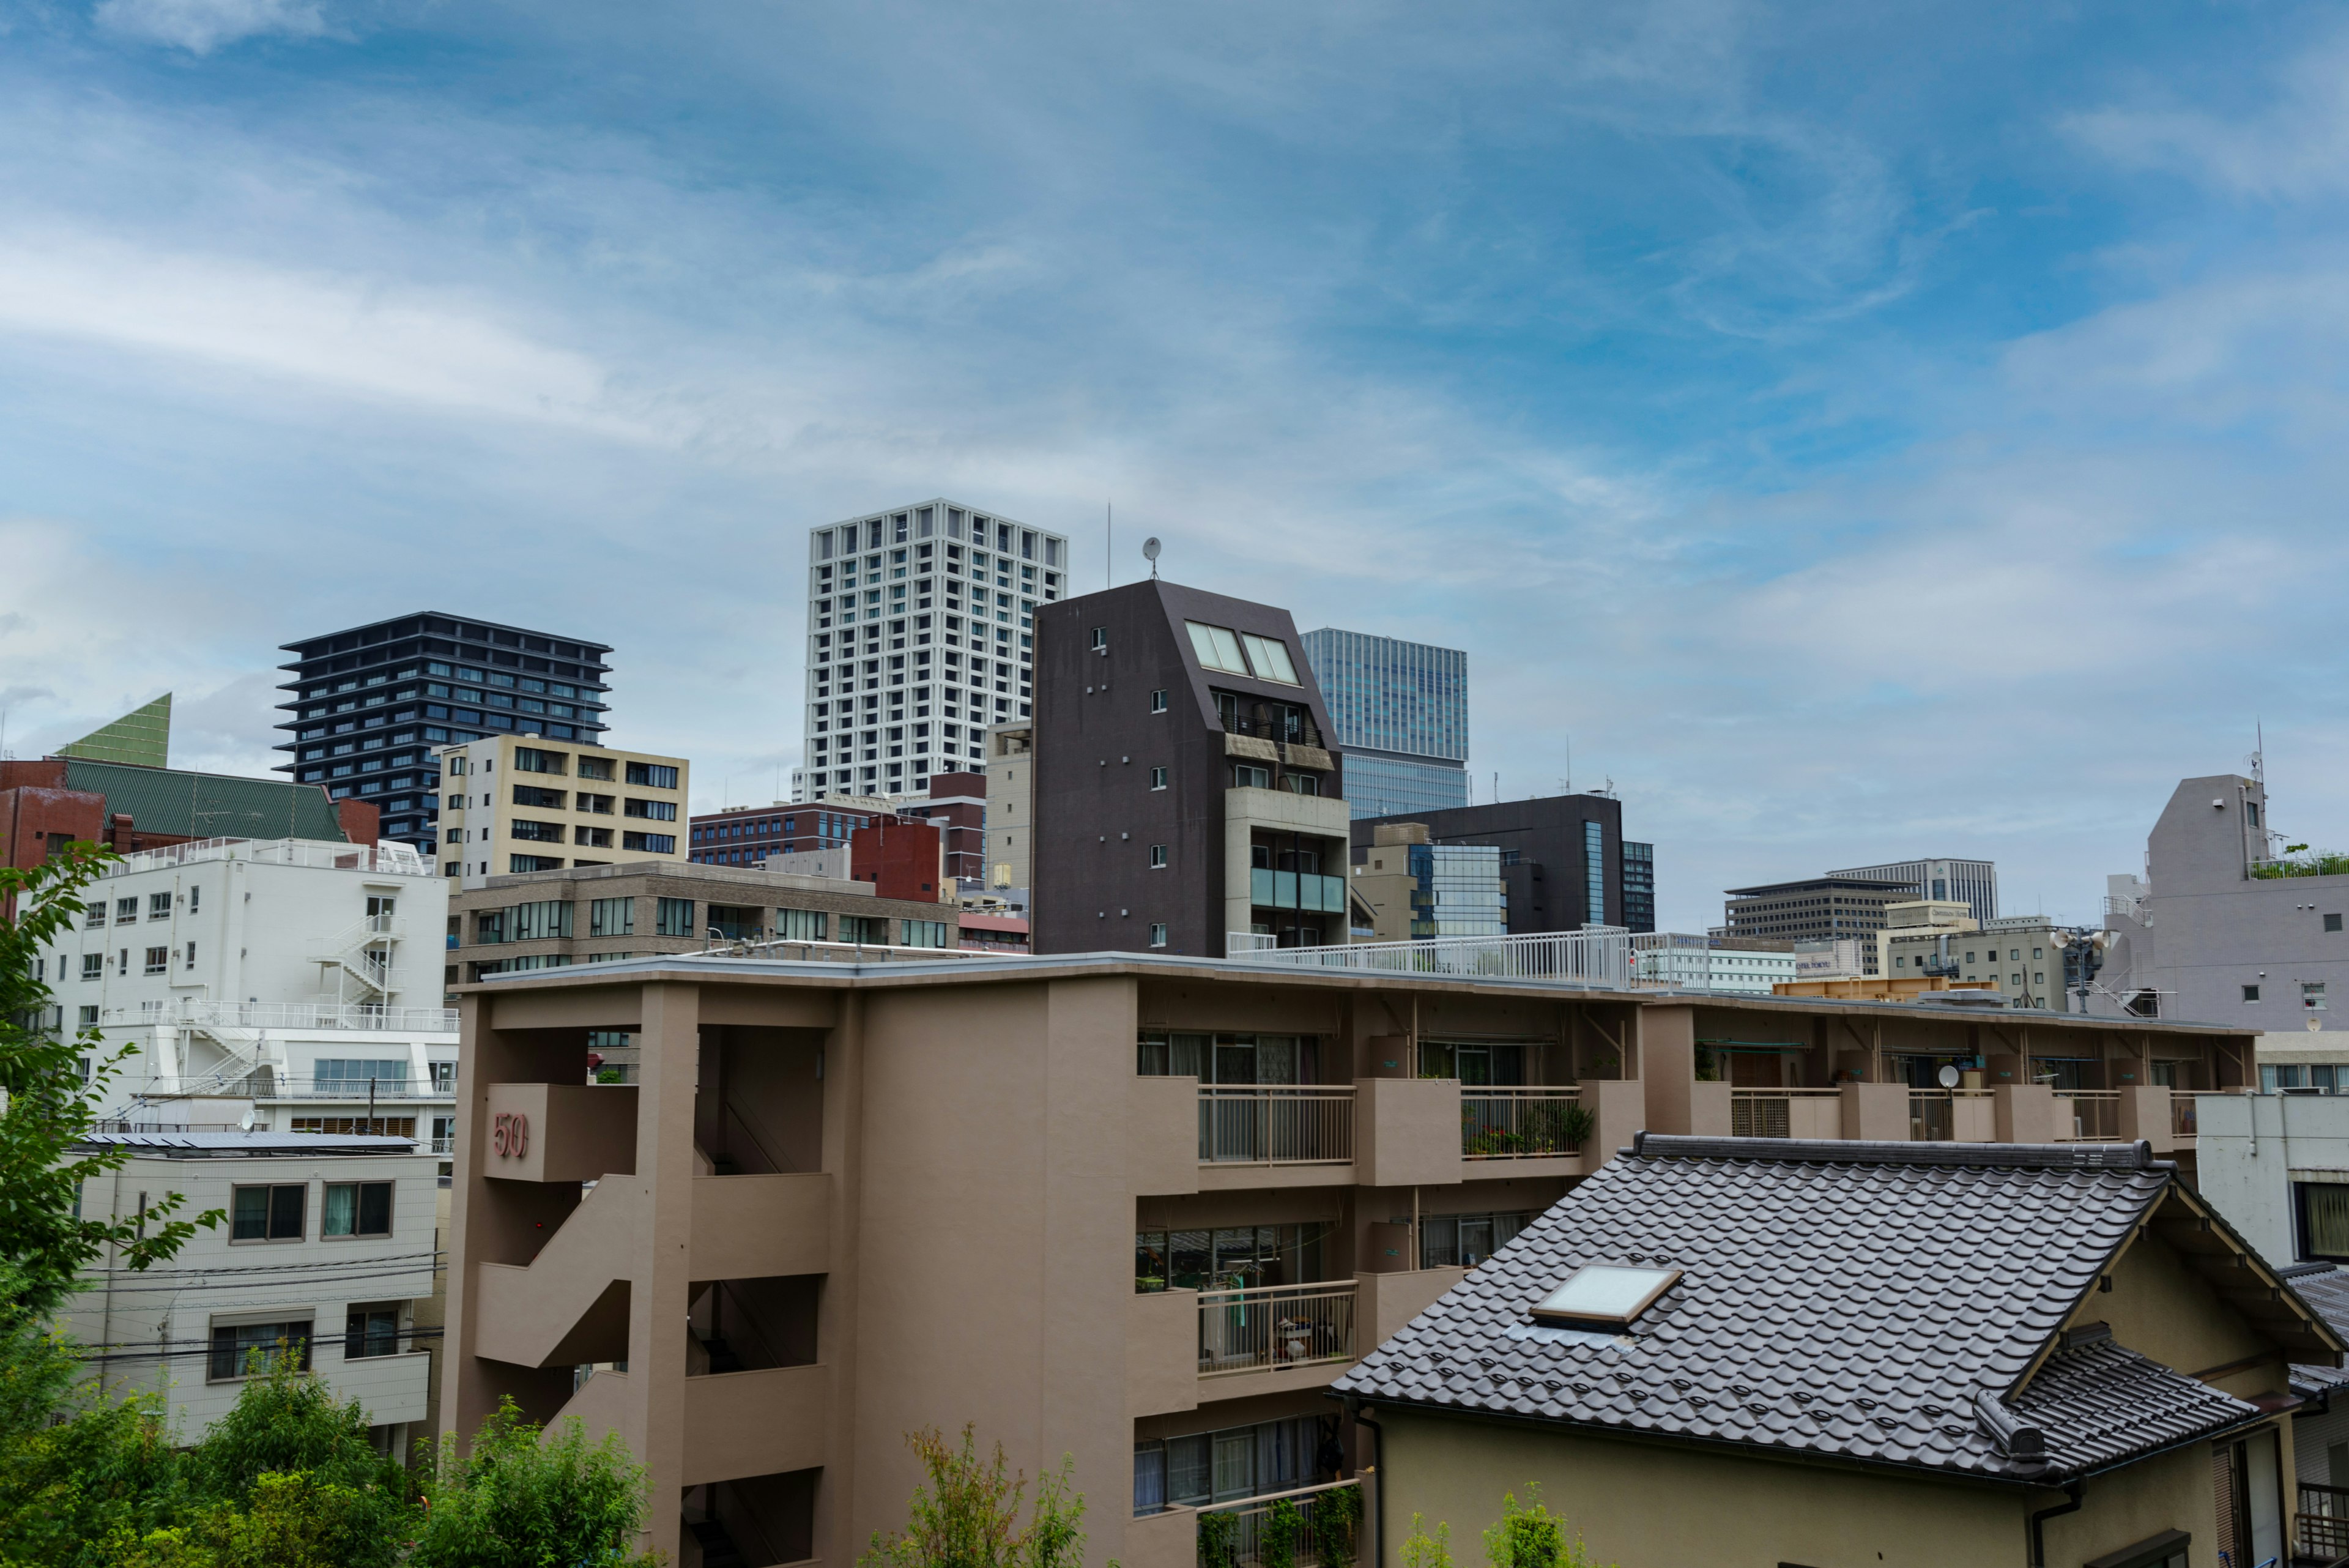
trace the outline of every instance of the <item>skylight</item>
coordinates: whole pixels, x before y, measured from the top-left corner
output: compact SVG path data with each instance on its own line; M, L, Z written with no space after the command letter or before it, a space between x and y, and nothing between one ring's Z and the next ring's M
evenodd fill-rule
M1293 685L1300 684L1285 642L1251 634L1242 634L1255 674L1260 679Z
M1533 1307L1532 1314L1538 1322L1570 1327L1627 1327L1681 1278L1682 1270L1593 1264L1576 1269L1557 1288Z
M1196 655L1202 665L1208 669L1243 675L1250 673L1242 653L1238 640L1230 629L1196 622L1185 622Z

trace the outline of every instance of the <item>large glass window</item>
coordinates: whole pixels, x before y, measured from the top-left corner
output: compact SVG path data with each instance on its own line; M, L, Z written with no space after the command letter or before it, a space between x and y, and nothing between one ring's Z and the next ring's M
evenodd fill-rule
M663 898L657 900L656 934L660 936L690 938L695 935L694 923L695 900L688 898Z
M298 1241L304 1238L307 1184L235 1186L232 1198L232 1241Z
M1194 1507L1292 1490L1323 1480L1336 1480L1342 1462L1335 1416L1305 1415L1257 1424L1136 1443L1134 1463L1134 1511L1137 1516L1160 1511L1170 1505Z
M569 938L573 933L573 904L567 900L544 900L516 905L512 910L512 940L518 941Z
M2349 1263L2349 1184L2302 1182L2294 1184L2301 1221L2301 1249L2302 1258Z
M264 1362L280 1354L289 1355L296 1370L309 1369L309 1343L314 1324L309 1320L217 1326L212 1329L209 1373L213 1380L238 1378L251 1375L256 1352Z
M780 940L801 941L821 941L826 940L828 922L826 912L779 908L776 911L776 933Z
M1139 1075L1197 1076L1204 1083L1227 1085L1318 1083L1318 1036L1227 1034L1178 1033L1148 1033L1138 1038L1136 1068Z
M322 1092L366 1098L371 1083L378 1095L396 1096L404 1094L410 1062L400 1058L378 1059L318 1059L315 1064L314 1087Z
M1530 1211L1463 1215L1426 1215L1421 1219L1421 1269L1455 1266L1475 1267L1513 1239L1531 1222Z
M633 917L636 900L631 897L591 900L590 936L596 937L632 935L634 931Z
M1521 1085L1526 1084L1527 1047L1522 1044L1421 1042L1419 1076L1423 1078L1456 1078L1464 1085Z
M378 1237L390 1235L393 1184L388 1182L329 1183L323 1189L322 1235L327 1237Z
M1136 1231L1135 1287L1137 1293L1150 1293L1169 1289L1216 1290L1314 1282L1324 1278L1325 1243L1332 1226L1327 1221L1193 1230Z

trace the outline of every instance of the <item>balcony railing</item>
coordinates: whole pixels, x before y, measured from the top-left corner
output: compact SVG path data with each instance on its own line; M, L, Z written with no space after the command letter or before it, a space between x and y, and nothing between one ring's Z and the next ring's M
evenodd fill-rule
M1632 967L1629 934L1609 929L1495 937L1465 937L1264 950L1247 933L1230 933L1226 940L1228 959L1300 969L1532 979L1618 990L1630 989Z
M1957 1101L1972 1099L1988 1100L1994 1097L1990 1090L1937 1089L1910 1091L1910 1137L1912 1141L1953 1141L1955 1137L1955 1108Z
M2196 1101L2192 1094L2172 1089L2170 1101L2171 1128L2173 1138L2193 1138L2197 1132Z
M407 1100L454 1100L454 1082L414 1077L318 1077L279 1075L274 1085L254 1091L257 1098L314 1099L366 1102L372 1096L379 1103Z
M2295 1556L2330 1563L2349 1555L2349 1489L2302 1481L2298 1483L2298 1504L2294 1518Z
M224 837L199 840L138 852L109 867L102 875L110 878L152 869L229 860L321 868L357 870L378 876L431 877L436 865L405 844L352 845L292 838L271 840Z
M1310 912L1343 912L1347 903L1346 879L1341 877L1255 867L1250 871L1250 900L1253 907L1301 910Z
M1345 1163L1352 1159L1354 1088L1350 1085L1202 1085L1199 1091L1198 1156L1200 1162L1266 1165Z
M1578 1086L1496 1087L1475 1085L1462 1089L1462 1153L1467 1159L1503 1159L1557 1157L1576 1155L1589 1127L1589 1114L1580 1106Z
M1822 1099L1840 1102L1839 1091L1833 1089L1777 1088L1774 1089L1732 1089L1732 1136L1785 1138L1791 1137L1792 1103L1797 1099Z
M2119 1091L2058 1090L2054 1093L2057 1127L2055 1135L2057 1141L2108 1141L2119 1139Z
M1201 1376L1221 1376L1352 1361L1357 1283L1349 1281L1205 1292L1199 1293L1198 1368Z
M1359 1480L1350 1479L1201 1507L1199 1513L1229 1515L1233 1520L1230 1563L1234 1568L1257 1568L1268 1562L1286 1562L1297 1568L1318 1568L1330 1561L1359 1563L1359 1524L1362 1515ZM1284 1501L1296 1512L1295 1535L1286 1544L1275 1542L1275 1511Z
M163 1021L188 1025L287 1030L336 1029L398 1033L441 1033L454 1035L460 1028L458 1010L449 1008L380 1006L332 1002L255 1002L185 999Z

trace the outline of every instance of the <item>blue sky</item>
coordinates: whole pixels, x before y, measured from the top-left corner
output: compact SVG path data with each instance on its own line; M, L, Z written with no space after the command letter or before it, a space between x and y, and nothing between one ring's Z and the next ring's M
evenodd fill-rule
M167 688L179 693L177 762L247 771L269 765L277 643L423 605L595 637L616 645L616 741L694 759L698 806L765 798L796 759L806 526L941 492L1075 535L1079 585L1102 582L1101 504L1117 502L1120 581L1154 532L1175 579L1288 605L1299 618L1467 648L1478 796L1614 780L1632 834L1657 841L1662 921L1702 929L1727 886L1914 853L1995 857L2008 907L2090 919L2179 776L2240 768L2263 720L2278 823L2294 838L2349 846L2349 753L2341 731L2349 344L2349 28L2327 7L2254 5L1772 6L1718 0L1619 5L1040 6L354 4L340 0L0 1L0 691L14 753L33 755Z

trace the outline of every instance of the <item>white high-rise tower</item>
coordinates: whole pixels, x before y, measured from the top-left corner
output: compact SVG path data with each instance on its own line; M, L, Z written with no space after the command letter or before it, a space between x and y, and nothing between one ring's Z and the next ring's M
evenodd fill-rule
M941 498L811 529L808 580L808 649L802 765L792 776L795 803L833 795L880 796L926 793L932 772L983 772L987 726L1031 715L1034 608L1067 595L1068 539L996 514Z

